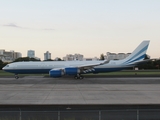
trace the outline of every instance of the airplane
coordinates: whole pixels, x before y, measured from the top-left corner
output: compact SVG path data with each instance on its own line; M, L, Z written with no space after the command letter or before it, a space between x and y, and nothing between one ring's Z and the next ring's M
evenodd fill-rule
M61 77L65 75L73 75L75 79L83 79L82 73L83 74L92 73L96 73L109 72L118 71L129 68L133 67L138 64L141 63L145 62L145 60L144 60L149 44L150 41L148 40L144 40L146 41L142 41L142 42L129 56L124 59L120 60L114 60L106 61L108 60L98 61L43 61L35 62L31 61L25 62L16 62L8 64L4 67L2 69L7 72L13 73L15 74L15 78L18 79L19 78L18 74L44 74L49 73L49 76L54 78Z

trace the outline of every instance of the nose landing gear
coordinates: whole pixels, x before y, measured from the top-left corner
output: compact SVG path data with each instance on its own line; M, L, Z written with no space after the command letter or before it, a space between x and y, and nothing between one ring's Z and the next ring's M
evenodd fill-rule
M18 74L15 74L15 79L18 79L19 78Z

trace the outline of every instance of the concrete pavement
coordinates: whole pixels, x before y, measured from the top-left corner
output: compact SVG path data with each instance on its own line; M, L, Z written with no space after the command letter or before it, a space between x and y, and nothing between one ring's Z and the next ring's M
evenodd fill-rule
M160 82L160 77L152 78L95 78L86 78L82 80L76 80L68 78L67 79L63 78L53 79L55 78L46 78L35 76L30 76L22 78L16 80L13 78L0 78L0 104L3 105L49 105L47 104L54 105L91 105L99 105L106 104L104 105L119 104L160 104L160 86L159 88Z

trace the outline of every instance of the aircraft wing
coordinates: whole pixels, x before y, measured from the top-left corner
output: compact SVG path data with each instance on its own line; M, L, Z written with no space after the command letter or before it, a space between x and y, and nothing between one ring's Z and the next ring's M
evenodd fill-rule
M66 68L76 68L82 70L86 69L84 70L92 68L95 66L103 65L104 64L109 63L109 61L105 60L101 62L98 62L97 64L97 62L90 64L74 65L67 66L60 68L55 68L51 70L64 70Z
M66 66L66 68L63 68L63 70L66 69L64 70L69 69L76 68L79 72L84 73L95 71L94 66L97 66L102 65L108 63L109 63L109 61L105 60L101 62L97 62L90 64L86 64L78 65Z
M89 64L80 65L76 66L72 66L75 67L79 68L92 67L102 65L110 62L106 60L103 61L99 63Z
M70 67L66 66L66 67L71 68L76 68L80 70L81 72L85 73L93 71L95 71L94 68L94 66L97 66L102 65L110 62L106 60L105 60L101 62L96 63L98 62L91 64L86 64L78 65L68 66ZM64 67L64 69L65 69L65 68Z
M136 65L137 65L151 61L156 60L154 59L147 59L133 63Z

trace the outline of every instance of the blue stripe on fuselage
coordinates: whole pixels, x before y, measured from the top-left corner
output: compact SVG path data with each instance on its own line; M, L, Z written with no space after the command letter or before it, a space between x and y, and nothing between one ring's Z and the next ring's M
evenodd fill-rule
M145 55L145 54L136 59L129 62L130 63L138 61L142 59L144 59Z
M13 69L9 69L11 70L6 70L4 71L16 74L49 74L49 71L52 69L15 69L17 70ZM95 73L106 72L110 72L119 71L124 69L127 67L121 67L117 68L95 68L95 71L88 72L85 74L90 73Z
M136 54L131 58L125 62L124 61L124 65L126 63L130 63L130 61L131 61L137 56L144 52L146 49L147 51L148 46L149 45L146 46L142 49Z
M17 70L13 69L8 70L10 69L4 71L16 74L42 74L49 73L50 69L15 69Z
M16 74L49 74L49 71L52 69L19 69L15 70L11 69L10 71L9 69L4 71ZM95 68L95 71L89 72L87 73L95 73L104 72L108 72L119 71L124 69L124 67L122 68Z

